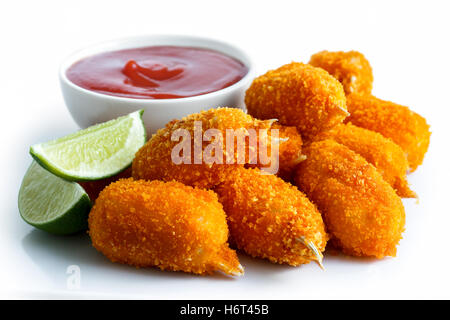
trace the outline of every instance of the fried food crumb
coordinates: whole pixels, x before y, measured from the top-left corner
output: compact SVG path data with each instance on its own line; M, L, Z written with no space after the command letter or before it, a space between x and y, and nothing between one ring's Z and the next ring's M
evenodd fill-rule
M409 198L417 197L415 193L410 189L406 177L409 166L406 156L403 150L389 138L387 138L376 132L358 127L350 123L339 125L327 132L323 133L315 138L318 140L332 139L341 144L346 146L350 149L363 157L367 161L377 168L383 177L396 191L400 197Z
M245 96L245 102L249 114L259 119L270 119L275 118L279 120L280 124L288 126L295 126L304 139L309 139L321 132L329 129L342 122L347 115L346 100L342 84L324 70L302 63L292 62L258 77L253 81Z
M215 189L227 215L232 243L253 257L265 258L275 263L285 263L295 266L319 260L312 251L299 240L301 239L313 243L319 252L323 252L328 238L322 218L316 207L294 186L273 175L265 174L258 169L249 169L237 167L228 175L226 180Z
M384 136L391 139L403 149L406 154L411 172L415 171L418 166L422 164L429 145L431 132L430 127L424 118L407 107L388 101L382 100L370 95L364 95L352 94L347 96L347 103L350 116L345 120L363 128L378 132Z
M215 192L193 188L174 181L170 182L135 180L131 178L117 181L105 188L100 194L89 216L89 233L94 247L112 261L140 267L156 266L163 270L183 271L198 274L208 274L219 271L232 275L240 275L244 273L235 252L227 246L228 230L225 214Z
M369 62L362 53L355 51L351 51L347 52L341 51L332 52L328 51L321 51L311 56L309 63L310 65L321 68L325 70L340 82L342 83L344 90L346 94L355 93L366 94L370 94L372 90L373 78L372 69Z
M396 255L396 246L399 242L405 225L405 213L401 198L397 196L394 189L386 182L375 168L360 156L346 147L332 140L317 141L304 148L307 159L299 164L294 175L296 185L315 203L322 214L333 245L341 249L345 254L357 256L372 256L378 258Z

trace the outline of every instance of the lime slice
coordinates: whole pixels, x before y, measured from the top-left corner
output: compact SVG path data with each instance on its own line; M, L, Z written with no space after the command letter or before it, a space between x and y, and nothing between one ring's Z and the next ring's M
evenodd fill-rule
M36 161L46 169L58 176L71 181L81 181L98 180L112 176L120 172L131 165L136 152L145 144L146 138L146 131L142 119L143 109L125 116L81 130L73 134L45 143L33 145L30 149L30 153Z
M90 199L82 187L77 183L67 181L54 175L43 168L37 163L33 161L26 173L24 177L19 191L18 202L19 211L22 218L31 225L37 228L51 233L64 235L78 232L87 229L87 220L91 205Z

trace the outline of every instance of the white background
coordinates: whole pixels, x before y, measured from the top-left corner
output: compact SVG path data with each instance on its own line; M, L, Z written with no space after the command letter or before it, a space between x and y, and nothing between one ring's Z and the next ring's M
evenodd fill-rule
M0 297L65 298L101 297L106 298L268 298L272 299L337 298L450 298L449 211L449 120L450 53L449 49L450 7L446 1L373 1L231 1L57 1L2 1L0 5L0 80L1 138L0 247ZM253 57L259 73L293 60L306 62L311 54L320 50L360 50L369 59L374 70L374 95L404 104L426 117L432 129L431 144L424 163L409 179L413 188L420 196L419 205L413 200L406 200L406 231L398 249L398 256L379 261L336 256L325 256L326 273L312 264L296 268L276 265L239 255L246 270L245 277L232 279L221 276L200 277L179 273L161 272L154 269L137 269L110 263L90 246L88 236L56 237L34 230L20 219L17 207L17 194L22 177L31 160L28 151L29 146L73 132L78 129L64 106L57 78L58 64L73 51L96 42L120 37L156 33L167 33L201 35L221 39L240 46ZM81 269L81 290L68 290L66 284L66 267L77 264Z

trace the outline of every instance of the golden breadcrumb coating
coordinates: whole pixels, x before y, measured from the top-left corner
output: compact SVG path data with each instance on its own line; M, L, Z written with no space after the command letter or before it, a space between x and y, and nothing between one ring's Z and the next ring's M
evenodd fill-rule
M344 52L342 51L333 52L327 51L321 51L311 56L309 63L310 65L324 69L342 83L344 90L346 94L353 93L370 94L372 90L373 78L372 69L369 62L362 53L355 51Z
M237 149L238 139L234 139L234 149L227 153L226 142L227 129L240 130L245 133L251 128L258 135L260 129L267 130L268 139L260 139L257 135L257 142L262 141L262 147L269 149L268 156L271 155L271 134L270 129L275 121L271 120L264 121L256 119L239 109L231 108L218 108L190 115L180 120L175 120L167 124L165 128L159 130L137 153L132 165L134 179L159 180L168 181L175 180L188 185L204 188L211 188L220 183L230 170L237 166L242 166L253 161L258 165L258 150L253 153L255 157L249 157L249 137L245 137L244 148L245 159L238 159ZM211 129L217 129L221 132L221 136L211 141L204 141L200 147L203 152L213 142L221 142L223 153L222 164L212 163L195 163L195 156L194 147L191 148L191 164L183 163L177 164L172 161L172 152L174 148L181 140L172 141L171 136L179 129L186 129L190 134L190 140L189 145L194 146L194 127L197 120L202 123L202 134ZM227 164L227 156L234 160L234 164Z
M156 266L163 270L183 271L199 274L208 274L218 270L231 275L242 275L243 271L235 252L229 248L227 243L228 231L225 214L215 192L189 187L177 182L170 182L135 180L130 178L117 181L105 188L98 197L89 215L89 233L94 247L114 262L118 262L140 267Z
M367 161L376 167L383 177L396 191L400 197L411 198L416 197L416 194L410 189L406 178L406 174L408 170L408 162L404 151L390 139L383 136L376 132L358 127L350 123L345 124L341 124L329 131L321 134L316 137L317 140L332 139L350 149L363 157Z
M301 264L308 263L312 260L320 261L328 239L321 216L316 207L295 187L276 176L264 174L258 169L249 169L237 167L227 176L226 180L214 190L219 194L219 201L223 204L227 217L232 241L238 248L243 250L251 256L265 258L275 263L284 263L296 266ZM312 243L317 249L317 256L303 243Z
M332 140L317 141L304 148L307 159L299 164L294 175L297 186L315 203L322 214L328 231L332 238L331 243L347 254L357 256L373 256L379 258L396 255L396 246L401 238L401 234L404 230L405 218L404 208L400 197L396 195L395 190L385 181L377 170L360 156L346 147Z
M279 152L279 169L277 175L286 181L290 181L293 171L297 164L305 159L301 152L303 143L301 136L298 131L295 127L290 127L274 124L271 128L280 130L279 135L280 139Z
M378 132L384 136L391 139L403 149L406 154L411 172L415 171L420 164L422 164L424 157L429 145L431 132L430 128L425 119L405 106L399 105L389 101L382 100L370 95L363 96L363 95L352 94L348 96L347 102L350 115L347 120L357 126Z
M278 169L277 176L281 177L283 180L290 181L292 176L293 171L298 163L299 163L305 159L304 155L302 155L301 151L303 143L301 136L295 127L291 127L283 126L275 122L270 128L279 130L279 141L278 158L274 154L270 164L266 165L257 164L255 165L247 165L246 167L252 168L257 167L261 168L268 167L273 163L278 162ZM270 148L268 151L268 155L272 157Z
M259 119L265 119L278 118L281 125L296 126L303 138L308 139L320 132L327 130L342 122L347 115L345 94L341 83L322 69L301 63L292 62L277 69L269 71L265 74L255 79L246 93L245 101L249 114Z

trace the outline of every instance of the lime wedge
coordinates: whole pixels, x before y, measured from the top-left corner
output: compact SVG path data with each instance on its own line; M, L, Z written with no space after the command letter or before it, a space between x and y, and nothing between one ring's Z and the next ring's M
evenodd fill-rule
M90 199L82 187L78 184L74 182L69 182L54 175L43 168L37 163L33 161L26 173L24 177L19 191L18 202L19 211L22 218L31 225L37 228L54 234L58 234L62 235L75 233L87 229L87 220L91 205Z
M145 144L146 138L146 131L142 119L143 109L125 116L103 123L92 126L88 128L55 140L49 142L34 145L30 148L30 152L34 159L42 166L59 177L72 181L81 181L98 180L112 176L120 172L131 165L136 152Z

